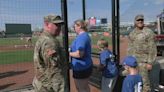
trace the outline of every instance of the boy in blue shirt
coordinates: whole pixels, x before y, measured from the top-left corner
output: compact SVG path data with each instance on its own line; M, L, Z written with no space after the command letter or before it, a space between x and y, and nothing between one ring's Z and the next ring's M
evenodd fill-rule
M123 63L124 67L128 72L129 73L125 78L123 82L122 91L123 92L142 92L143 83L142 78L138 73L137 66L137 61L135 57L131 56L128 56L124 58Z
M102 92L112 92L113 89L116 82L117 77L118 73L118 70L116 65L114 61L113 62L113 57L111 56L113 56L112 52L108 49L108 42L106 40L102 39L100 39L97 43L98 47L100 50L101 51L100 56L100 63L99 68L102 72L102 76L101 87Z

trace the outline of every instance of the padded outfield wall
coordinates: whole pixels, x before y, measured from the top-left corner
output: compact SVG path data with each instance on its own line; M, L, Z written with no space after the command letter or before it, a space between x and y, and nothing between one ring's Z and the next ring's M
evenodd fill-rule
M9 23L5 24L6 31L5 34L6 32L6 37L20 37L21 36L25 37L30 36L31 38L32 35L31 24L12 24Z

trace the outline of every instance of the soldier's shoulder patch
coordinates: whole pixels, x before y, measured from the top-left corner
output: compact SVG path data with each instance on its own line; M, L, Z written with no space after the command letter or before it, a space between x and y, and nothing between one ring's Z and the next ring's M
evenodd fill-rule
M47 52L47 56L50 56L48 57L55 55L56 53L56 51L52 49L47 49L46 52Z

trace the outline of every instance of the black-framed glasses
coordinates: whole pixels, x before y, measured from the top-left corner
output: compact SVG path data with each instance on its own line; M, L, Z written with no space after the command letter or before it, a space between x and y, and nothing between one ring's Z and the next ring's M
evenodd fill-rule
M144 21L144 19L137 19L139 20L135 20L138 21Z

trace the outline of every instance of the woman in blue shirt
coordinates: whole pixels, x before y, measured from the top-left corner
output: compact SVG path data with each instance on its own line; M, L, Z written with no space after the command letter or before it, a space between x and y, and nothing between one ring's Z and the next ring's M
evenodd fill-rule
M87 23L85 21L81 20L77 20L74 25L74 29L77 34L77 36L74 41L73 41L71 46L71 50L69 54L71 56L72 60L71 64L72 64L73 73L73 77L75 81L76 89L77 87L78 92L90 92L90 89L88 83L89 78L92 72L92 67L93 63L92 65L91 52L91 40L87 32Z

